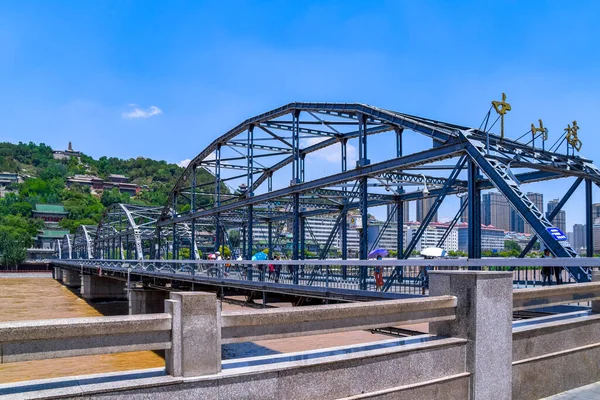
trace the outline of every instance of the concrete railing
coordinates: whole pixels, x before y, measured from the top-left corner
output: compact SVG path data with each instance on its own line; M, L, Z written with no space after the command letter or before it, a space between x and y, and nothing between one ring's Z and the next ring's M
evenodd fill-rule
M513 294L513 305L515 310L524 310L554 305L591 302L591 313L586 309L558 315L549 315L515 322L513 327L512 342L513 399L530 400L541 398L599 381L600 373L598 366L600 355L600 281L586 284L554 286L524 291L516 289ZM593 280L597 281L600 277L599 273L594 271Z
M0 363L9 363L14 362L111 353L150 350L162 350L171 348L171 336L172 318L170 314L150 314L146 315L55 319L30 321L0 322Z
M577 303L600 300L600 282L593 282L591 283L583 283L575 285L561 285L530 289L517 289L513 290L513 310L518 311L556 305Z
M420 299L394 300L382 302L371 302L304 307L289 309L266 309L249 312L245 311L226 312L221 315L221 334L222 343L231 343L309 335L404 325L428 322L443 321L454 319L457 300L455 296L438 296Z
M513 291L512 272L460 271L431 271L430 276L430 297L380 302L326 305L313 307L251 311L221 312L221 303L214 294L199 292L170 292L170 299L165 301L165 313L138 316L6 323L0 325L0 343L4 362L107 352L158 349L166 349L166 372L173 377L196 378L191 380L181 379L182 397L191 393L200 398L231 398L226 394L239 393L239 382L253 381L242 389L251 397L280 398L336 398L363 394L369 399L383 389L396 393L404 392L406 398L438 398L440 393L448 393L447 398L496 399L531 399L546 396L600 379L597 361L600 357L600 314L581 312L574 316L552 316L513 324L513 310L523 310L548 305L592 301L592 311L599 312L600 282ZM361 351L356 348L344 356L325 356L321 359L290 361L280 368L275 361L267 367L247 368L237 374L232 368L223 370L221 351L222 344L411 324L429 321L429 334L437 339L429 344L399 345L380 350ZM454 381L462 394L453 397L449 394L450 380ZM434 391L420 397L412 394L427 387ZM161 390L147 387L143 393L151 395ZM551 386L545 381L550 369L553 377ZM262 396L266 386L271 388L270 396ZM364 379L379 374L386 379ZM436 341L439 352L432 350Z

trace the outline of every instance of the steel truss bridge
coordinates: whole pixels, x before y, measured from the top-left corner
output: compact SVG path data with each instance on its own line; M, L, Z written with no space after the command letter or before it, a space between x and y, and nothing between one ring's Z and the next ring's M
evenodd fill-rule
M564 153L535 146L535 139L528 143L503 137L487 131L360 104L328 103L291 103L247 120L217 138L191 161L173 188L165 207L151 207L120 204L107 209L98 226L81 226L73 236L66 236L59 245L61 259L164 260L199 259L199 245L216 249L229 242L228 231L239 230L243 259L250 260L255 251L277 247L284 231L291 235L291 260L302 260L312 232L307 232L306 218L325 216L336 218L327 241L319 244L319 258L326 259L336 238L340 238L341 259L348 259L348 216L357 216L360 239L359 259L367 260L369 211L371 207L388 206L392 209L374 245L380 240L383 232L396 225L398 259L408 259L446 197L459 194L465 197L448 228L448 234L466 210L468 217L468 259L481 259L481 191L496 188L536 234L522 253L522 258L539 239L557 258L573 258L579 255L564 241L557 241L550 231L552 220L577 188L584 182L585 190L587 257L593 256L592 217L592 185L600 185L600 172L591 160L575 154L568 146ZM526 183L575 178L554 211L548 216L529 199L522 188ZM433 202L416 232L404 248L403 225L403 212L408 202L431 197ZM570 263L565 269L576 282L590 281L590 267ZM323 170L318 157L338 163ZM394 270L388 289L402 276L400 270ZM410 153L403 151L405 142L419 149ZM200 184L197 178L208 174L212 181ZM382 136L377 147L372 144L374 135ZM257 238L259 232L265 236L259 245Z

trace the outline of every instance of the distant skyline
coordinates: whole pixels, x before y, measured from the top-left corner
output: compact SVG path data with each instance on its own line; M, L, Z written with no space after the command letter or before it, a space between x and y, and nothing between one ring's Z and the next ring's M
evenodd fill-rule
M600 139L595 133L597 111L600 107L600 65L598 16L600 3L594 1L562 2L541 1L490 3L467 1L383 1L352 1L258 2L56 1L0 2L0 141L45 143L56 149L65 149L70 139L76 149L97 158L104 155L124 158L147 157L179 163L196 156L210 142L245 119L293 101L358 102L478 128L491 103L505 92L513 110L506 117L506 135L517 139L540 117L549 129L552 144L568 124L577 119L583 154L600 164ZM543 193L545 202L562 196L574 179L526 185L523 190ZM567 228L584 221L583 184L565 207ZM459 199L452 195L437 212L440 221L451 219L458 207ZM315 162L324 169L334 160L323 157ZM594 202L600 202L600 189L594 186ZM372 145L386 148L375 136ZM385 209L373 211L381 219Z

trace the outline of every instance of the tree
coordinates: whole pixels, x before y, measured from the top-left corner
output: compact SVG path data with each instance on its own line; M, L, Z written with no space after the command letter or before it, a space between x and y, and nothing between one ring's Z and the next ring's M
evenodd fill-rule
M179 259L186 260L190 259L190 249L187 247L182 247L184 248L180 248L178 252Z
M105 207L109 207L111 205L121 203L130 203L130 196L127 194L121 194L118 188L113 188L110 190L104 190L101 198L101 202Z
M32 215L32 211L33 207L30 203L22 201L13 204L9 207L11 215L19 215L25 217L29 217Z
M239 230L235 229L232 229L228 231L228 236L230 245L235 249L240 247L240 234Z
M224 245L226 246L221 245L223 246L220 246L219 250L221 254L222 258L230 258L231 256L231 251L228 246Z
M504 243L504 249L508 251L510 251L514 250L519 252L522 250L520 246L517 241L511 240L505 240Z
M36 234L38 229L41 227L39 222L34 220L29 220L21 216L7 216L0 219L0 263L7 268L16 268L20 263L24 261L27 255L27 248L33 244L32 236Z

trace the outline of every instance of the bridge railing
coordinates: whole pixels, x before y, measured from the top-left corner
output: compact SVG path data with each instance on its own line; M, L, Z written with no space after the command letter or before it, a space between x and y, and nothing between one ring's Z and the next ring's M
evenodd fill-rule
M589 280L589 272L600 267L600 258L590 258L562 259L556 258L530 258L516 259L499 258L473 259L460 258L455 259L359 260L265 260L261 261L229 260L57 260L52 263L99 268L110 268L131 271L140 271L157 274L170 274L188 276L201 276L209 279L222 279L338 289L377 291L410 294L425 294L429 284L429 272L438 270L467 270L512 271L515 287L534 287L544 284L543 280L556 282L556 276L560 276L563 283L575 283L574 274L579 274L582 280ZM553 276L542 277L542 272L547 272Z
M172 318L169 313L140 315L53 319L29 321L0 322L0 363L10 363L15 362L123 352L150 350L165 350L171 348L171 338Z

